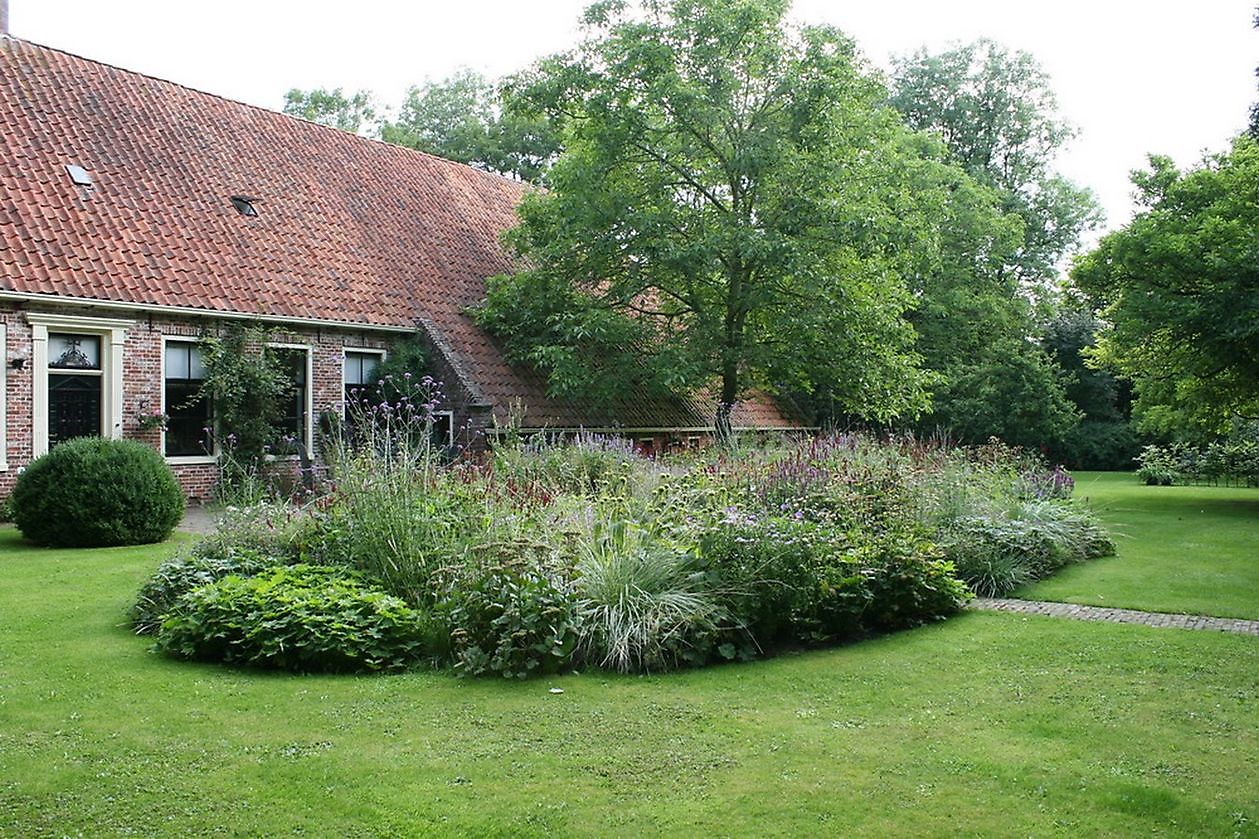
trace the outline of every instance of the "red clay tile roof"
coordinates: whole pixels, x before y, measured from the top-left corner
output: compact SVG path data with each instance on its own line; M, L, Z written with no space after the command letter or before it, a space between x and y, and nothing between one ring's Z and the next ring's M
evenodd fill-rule
M691 427L711 425L710 413L686 399L666 402L629 398L619 405L592 405L546 398L544 381L534 372L508 366L496 345L464 312L484 297L484 278L513 268L498 236L516 222L515 209L527 186L403 147L389 145L11 38L0 40L0 291L240 314L395 328L425 326L501 417L516 398L529 406L525 424L556 427ZM739 407L735 424L759 427L790 426L769 400L758 397ZM89 190L73 185L64 168L68 163L84 167L95 182ZM256 198L258 217L245 217L232 206L231 196Z

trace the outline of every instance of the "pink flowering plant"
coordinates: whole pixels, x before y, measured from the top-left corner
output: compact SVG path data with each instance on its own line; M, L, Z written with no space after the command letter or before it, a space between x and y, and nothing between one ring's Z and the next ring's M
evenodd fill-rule
M154 429L165 429L169 421L169 416L161 410L153 407L148 400L141 400L137 407L135 418L137 428L142 431L146 431Z

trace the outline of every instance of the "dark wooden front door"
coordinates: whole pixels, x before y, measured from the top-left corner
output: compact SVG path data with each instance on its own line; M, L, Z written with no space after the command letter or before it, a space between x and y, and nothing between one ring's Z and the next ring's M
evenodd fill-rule
M50 448L62 442L77 437L102 435L102 377L97 375L58 374L49 374L48 400L49 444Z

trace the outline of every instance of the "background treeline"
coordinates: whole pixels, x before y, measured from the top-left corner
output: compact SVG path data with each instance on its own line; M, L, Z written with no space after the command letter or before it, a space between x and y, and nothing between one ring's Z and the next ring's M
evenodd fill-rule
M1073 281L1063 271L1102 216L1093 194L1054 171L1054 159L1076 133L1060 114L1049 78L1033 57L986 40L897 58L888 75L874 71L842 32L787 24L785 2L746 0L740 3L652 3L637 11L615 3L591 7L584 42L504 79L490 80L470 70L411 88L398 108L383 108L368 91L290 90L285 112L547 187L527 202L509 243L536 268L493 280L480 322L500 337L511 359L542 368L554 393L616 391L629 370L635 387L694 388L720 383L721 405L751 388L768 389L812 424L903 428L973 444L997 437L1077 468L1130 468L1143 445L1177 439L1211 440L1254 400L1253 274L1240 243L1221 240L1199 254L1220 269L1206 307L1198 297L1174 312L1185 285L1215 280L1176 275L1197 269L1181 260L1159 277L1158 257L1174 230L1193 229L1194 209L1242 190L1253 171L1253 141L1181 174L1164 158L1151 158L1152 172L1133 174L1147 210L1080 263ZM1161 310L1133 283L1124 259L1154 286L1172 290ZM1214 214L1245 213L1245 195ZM649 359L647 364L622 364L625 353Z

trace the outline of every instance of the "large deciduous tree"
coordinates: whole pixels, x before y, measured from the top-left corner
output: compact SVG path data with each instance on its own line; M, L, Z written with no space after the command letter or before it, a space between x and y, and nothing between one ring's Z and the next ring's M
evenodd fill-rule
M443 80L410 88L395 119L386 122L382 128L382 140L422 150L485 170L531 182L538 182L558 154L560 140L557 125L529 108L525 101L503 96L501 88L473 70L463 70Z
M1150 169L1134 173L1133 180L1144 208L1127 226L1104 237L1098 247L1079 261L1072 273L1073 279L1095 302L1106 325L1100 336L1095 357L1134 381L1137 394L1135 412L1144 428L1171 433L1207 435L1225 430L1232 416L1259 417L1259 143L1245 135L1236 139L1229 152L1209 156L1198 166L1181 172L1168 157L1150 157Z
M1030 303L1011 274L1000 270L1022 239L1019 217L1001 212L996 191L975 181L950 162L950 155L939 141L920 134L915 140L917 154L905 157L905 168L919 212L932 235L923 237L912 252L919 258L906 273L917 306L908 316L919 335L917 347L930 369L941 375L934 387L932 408L919 422L924 430L940 430L963 442L981 442L995 436L1014 444L1035 448L1058 441L1077 418L1063 391L1063 383L1049 356L1028 338L1033 328Z
M1101 221L1096 201L1091 193L1057 174L1052 167L1056 155L1076 132L1059 116L1057 102L1049 78L1034 57L1022 51L1010 51L991 41L981 40L934 55L923 50L895 62L892 102L912 128L937 134L971 176L999 191L1004 211L1020 216L1024 229L1022 243L1010 254L1004 269L1026 285L1056 280L1061 259L1078 245L1081 234Z
M1057 446L1078 422L1079 415L1064 391L1065 377L1037 340L1062 257L1077 245L1081 232L1097 221L1097 209L1091 195L1052 172L1053 157L1074 132L1059 116L1049 79L1030 54L1009 51L987 40L935 54L921 51L896 63L891 101L911 127L935 136L947 147L947 159L962 167L975 183L958 187L948 204L932 212L943 233L940 256L918 273L914 290L920 302L912 316L926 367L941 374L930 411L920 425L940 429L961 440L977 443L993 435L1024 446Z
M549 191L528 197L511 241L520 250L525 271L492 280L480 321L502 337L511 356L547 370L553 393L617 393L627 382L673 390L715 386L717 431L729 432L731 406L750 386L810 393L822 389L844 411L885 420L921 409L926 396L904 311L911 302L900 274L919 236L911 229L916 207L902 165L903 130L880 85L863 73L851 42L833 29L788 27L786 0L662 0L632 7L616 2L596 4L587 11L588 38L574 52L543 62L518 94L566 126L565 151L547 176Z
M377 108L370 93L361 90L347 95L340 87L330 90L322 88L303 90L294 88L288 91L285 96L284 113L350 132L376 136L379 127L376 122Z

